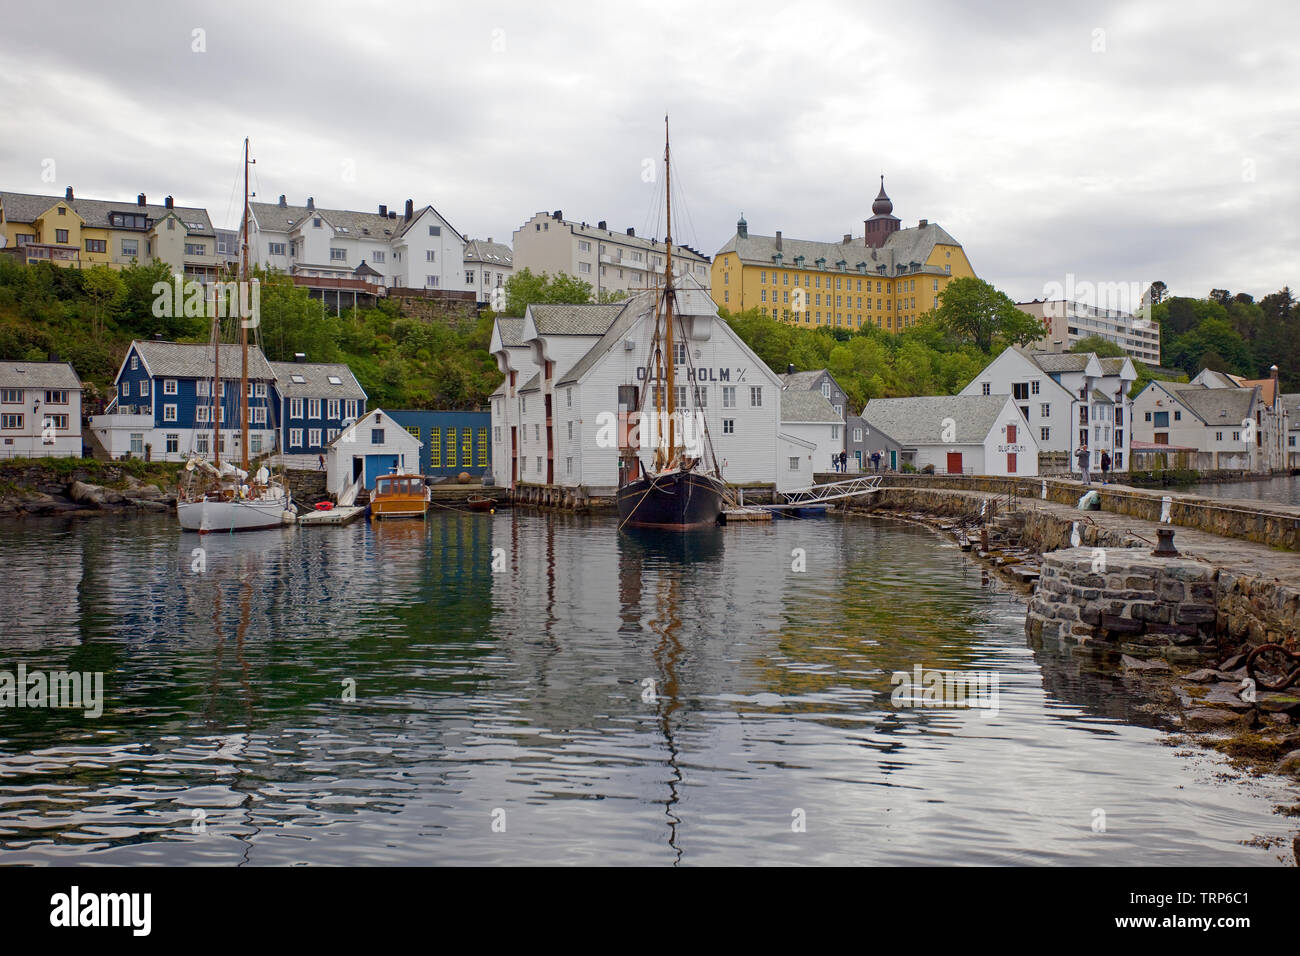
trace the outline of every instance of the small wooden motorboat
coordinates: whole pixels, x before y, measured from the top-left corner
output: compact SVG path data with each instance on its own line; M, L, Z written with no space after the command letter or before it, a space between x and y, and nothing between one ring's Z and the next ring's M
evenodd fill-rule
M400 474L389 474L377 477L370 501L370 512L373 519L387 518L424 517L427 511L429 500L429 492L422 475Z
M483 512L489 511L494 507L495 503L493 499L480 495L475 494L470 496L466 499L465 505L470 511Z

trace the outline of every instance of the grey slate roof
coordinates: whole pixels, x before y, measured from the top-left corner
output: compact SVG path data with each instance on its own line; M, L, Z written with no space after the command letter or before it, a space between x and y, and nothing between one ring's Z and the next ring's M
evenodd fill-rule
M286 397L306 397L332 399L366 399L365 393L346 364L320 363L270 362L270 366L274 370L277 390ZM329 381L331 376L340 379L340 384L334 384ZM294 381L294 376L300 376L306 380L300 383Z
M1123 357L1099 357L1099 363L1104 374L1108 376L1112 376L1119 375L1128 359Z
M155 377L180 377L203 378L213 376L214 351L209 344L189 344L148 340L132 341L132 346L142 358L151 375ZM221 378L238 377L241 371L241 346L237 344L221 344L220 349ZM251 379L268 380L276 378L272 368L259 348L249 345L248 375Z
M535 373L523 386L518 389L518 392L531 392L540 390L541 376L540 371Z
M1114 400L1099 389L1094 388L1091 394L1091 401L1095 403L1108 404L1114 405Z
M568 334L603 336L626 305L621 302L613 305L596 305L536 304L527 307L539 334L564 335Z
M601 242L641 248L652 254L664 254L667 244L653 237L632 236L615 230L601 229L596 225L568 220L560 220L560 224L568 226L574 236ZM673 258L694 263L708 263L710 258L695 250L673 242ZM534 215L550 215L543 211Z
M812 389L826 369L806 371L791 373L783 373L779 375L786 388L806 390Z
M467 239L463 258L465 262L478 262L497 265L511 266L513 255L511 247L505 244L483 240L471 240Z
M1093 353L1068 353L1028 352L1029 356L1045 373L1084 372Z
M200 228L190 230L191 235L216 236L206 208L174 206L173 210L158 204L139 206L135 197L118 202L77 198L69 200L59 195L52 196L2 191L0 201L3 205L6 222L31 222L56 203L62 203L75 210L88 226L96 228L122 228L109 226L109 212L120 212L138 215L143 214L152 223L174 212L182 222L199 224Z
M566 385L579 381L610 349L623 340L626 332L640 319L650 314L655 305L654 294L650 292L641 293L619 303L620 312L597 342L563 376L557 385Z
M409 225L400 210L395 220L378 214L345 210L315 208L254 202L249 204L261 231L289 232L301 225L306 218L320 216L338 231L346 227L348 237L388 240L401 235ZM418 216L419 209L412 219L412 224Z
M830 402L818 391L793 390L788 388L781 391L781 415L780 419L782 423L828 423L841 424L841 419Z
M1175 397L1209 425L1238 425L1251 415L1259 395L1259 386L1247 388L1209 388L1197 385L1183 385L1169 389Z
M934 396L871 400L860 415L867 423L893 437L902 445L983 443L1009 400L1006 395L975 396ZM955 441L943 442L944 421L947 417L955 421Z
M796 256L804 256L803 269L817 269L816 260L824 258L823 272L840 272L837 262L844 260L844 273L859 274L858 263L865 263L865 273L879 277L878 267L885 264L887 277L904 274L896 269L900 266L906 270L911 262L922 263L919 273L946 275L941 267L924 265L937 244L962 245L936 223L928 223L924 228L915 227L898 230L890 234L880 249L868 248L861 237L845 242L826 242L783 238L781 251L783 267L793 267ZM715 258L734 252L743 262L771 266L777 251L775 236L759 236L751 233L745 237L735 235L715 253Z
M522 339L525 322L523 318L498 317L496 320L497 328L503 347L521 347L525 344Z
M7 388L20 388L80 390L82 385L71 365L67 363L50 362L0 361L0 384Z

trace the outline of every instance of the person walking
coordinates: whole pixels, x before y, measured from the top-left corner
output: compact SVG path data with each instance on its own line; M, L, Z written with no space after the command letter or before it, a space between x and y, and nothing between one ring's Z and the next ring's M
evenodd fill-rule
M1108 478L1112 463L1112 459L1108 452L1102 451L1100 462L1103 475L1103 485L1108 484Z
M322 452L321 454L318 455L318 470L324 470L325 464L325 458Z
M880 450L874 450L870 455L870 459L874 472L879 475L882 457Z
M838 458L839 464L839 469L841 473L847 473L847 452L842 450L839 454Z
M1085 440L1074 453L1081 473L1081 481L1086 485L1090 485L1091 481L1089 468L1091 453Z

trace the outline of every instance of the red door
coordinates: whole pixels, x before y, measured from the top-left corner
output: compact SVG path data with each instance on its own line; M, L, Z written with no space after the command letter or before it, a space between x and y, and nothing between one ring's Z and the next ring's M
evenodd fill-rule
M950 474L963 474L962 453L958 452L949 452L947 455L947 472Z
M1007 474L1016 474L1017 468L1017 455L1014 453L1008 453L1006 457L1007 459Z

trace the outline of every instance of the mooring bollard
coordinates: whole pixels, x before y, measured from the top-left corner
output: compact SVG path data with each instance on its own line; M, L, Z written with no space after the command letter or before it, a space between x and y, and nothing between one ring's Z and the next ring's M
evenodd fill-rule
M1151 552L1153 556L1165 558L1181 556L1173 544L1174 532L1173 528L1158 528L1157 533L1158 540L1156 548Z

